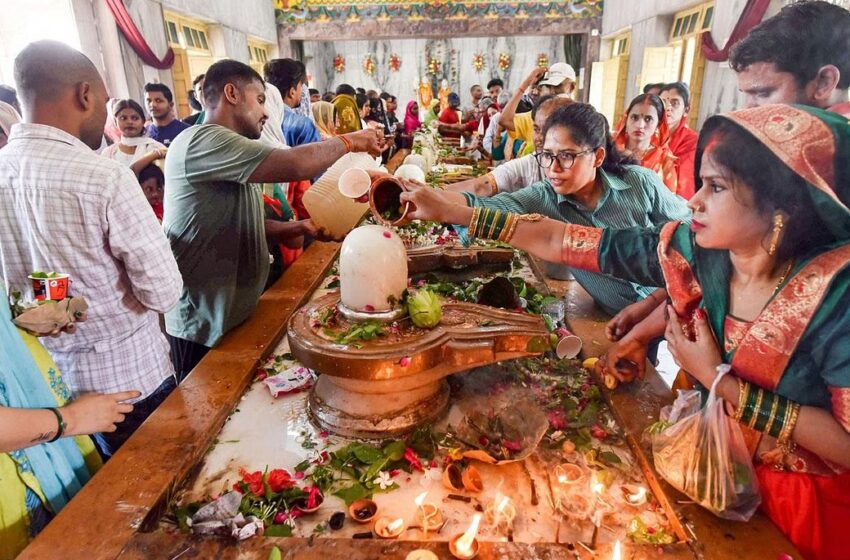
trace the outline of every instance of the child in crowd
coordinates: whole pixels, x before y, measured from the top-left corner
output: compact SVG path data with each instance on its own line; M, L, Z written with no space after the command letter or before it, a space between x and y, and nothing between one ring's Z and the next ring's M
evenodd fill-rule
M141 170L138 176L140 185L158 220L162 223L163 215L164 175L161 169L155 165L151 164Z

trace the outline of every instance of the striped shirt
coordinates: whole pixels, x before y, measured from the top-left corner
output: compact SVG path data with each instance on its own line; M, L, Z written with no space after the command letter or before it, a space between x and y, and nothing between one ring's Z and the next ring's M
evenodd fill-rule
M166 339L161 332L157 315L173 307L179 298L183 282L165 236L130 168L98 155L77 138L55 127L37 124L15 124L6 147L0 150L0 271L8 291L21 290L29 300L32 296L28 275L34 271L55 271L70 274L72 295L85 297L89 306L87 321L80 323L76 334L42 339L74 393L139 390L144 398L155 391L166 378L174 375Z
M621 178L598 168L604 191L594 210L589 210L571 198L557 193L548 180L541 181L512 193L503 193L487 198L464 193L469 205L505 210L517 213L538 213L563 222L605 228L623 229L632 227L651 228L670 221L681 220L690 221L690 213L684 200L669 191L653 171L639 166L627 166L626 172ZM657 288L643 286L609 276L573 269L573 275L580 284L607 313L614 314L623 308L644 298Z

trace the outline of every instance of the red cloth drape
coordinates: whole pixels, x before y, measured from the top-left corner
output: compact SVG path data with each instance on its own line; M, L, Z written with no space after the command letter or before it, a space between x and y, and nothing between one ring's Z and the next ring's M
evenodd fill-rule
M173 64L175 56L173 51L170 47L163 58L159 59L154 53L130 16L122 0L106 0L106 3L112 13L118 27L130 45L144 63L157 69L163 70L171 68Z
M716 62L722 62L727 60L729 49L737 42L746 36L754 26L760 23L770 3L770 0L749 0L743 10L741 15L734 28L731 35L722 49L717 47L710 32L704 33L702 36L701 49L706 59Z

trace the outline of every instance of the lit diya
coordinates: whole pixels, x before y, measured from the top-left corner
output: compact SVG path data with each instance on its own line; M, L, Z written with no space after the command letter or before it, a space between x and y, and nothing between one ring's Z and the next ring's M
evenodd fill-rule
M478 554L480 547L479 542L476 537L482 516L480 513L476 513L469 527L465 533L456 536L449 541L449 550L454 557L463 560L468 560L474 558Z
M374 532L378 537L386 539L393 539L399 537L404 532L406 528L404 520L400 518L393 519L388 517L381 517L376 520L374 528Z
M427 537L427 533L432 530L439 530L443 526L445 522L441 512L437 506L431 503L426 503L427 492L423 492L414 500L417 506L416 520L422 529L423 533L423 537Z
M566 463L561 465L557 465L553 470L553 474L559 484L568 486L573 485L579 482L584 478L585 474L583 470L580 466L570 463Z
M517 512L516 508L508 497L505 496L500 499L495 500L491 505L487 507L484 514L486 523L494 528L498 531L510 532L513 522L516 517Z

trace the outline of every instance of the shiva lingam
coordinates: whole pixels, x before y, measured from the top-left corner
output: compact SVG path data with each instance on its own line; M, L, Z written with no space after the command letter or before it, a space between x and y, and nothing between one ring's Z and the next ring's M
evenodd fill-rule
M312 420L322 428L348 437L383 438L408 433L422 424L434 421L444 413L449 403L448 375L501 361L539 354L549 348L549 335L542 318L471 303L443 302L441 323L430 329L415 327L407 316L404 295L407 285L407 260L403 242L395 233L381 226L367 225L355 229L344 240L340 255L340 290L315 299L293 315L288 328L291 351L301 363L321 374L309 397L308 408ZM372 335L350 340L338 334L355 332L359 326ZM328 328L328 318L332 318L333 329Z

